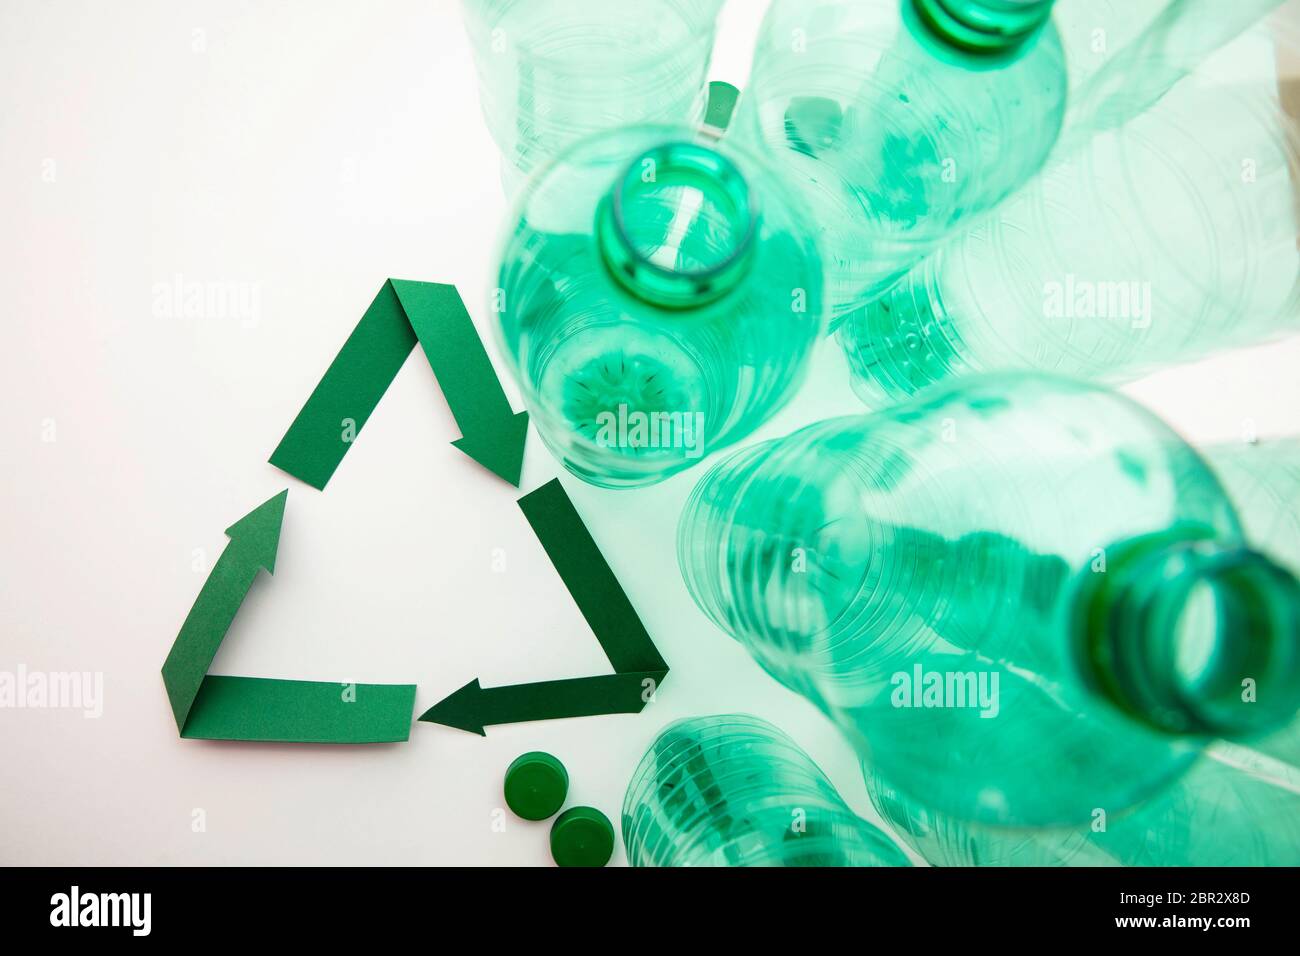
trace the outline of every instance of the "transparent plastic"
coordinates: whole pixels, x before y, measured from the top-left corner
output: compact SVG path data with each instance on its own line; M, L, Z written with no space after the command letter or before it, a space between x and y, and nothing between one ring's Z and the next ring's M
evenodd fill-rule
M1114 813L1099 805L1087 825L1069 829L1015 829L970 824L937 812L904 795L865 766L864 776L872 803L895 834L934 866L1300 866L1300 771L1241 746L1217 744L1175 784L1130 810Z
M1250 440L1213 445L1203 450L1203 455L1237 506L1247 538L1253 546L1285 566L1294 574L1300 575L1300 437L1261 438L1252 435ZM1256 749L1300 769L1300 723L1300 719L1253 745Z
M945 378L977 371L1030 368L1108 382L1128 381L1165 366L1300 330L1300 125L1282 110L1272 87L1208 89L1190 83L1180 85L1154 108L1115 132L1098 135L1086 148L1051 167L977 226L947 243L877 300L849 316L838 332L852 371L853 388L868 407L879 408Z
M503 342L540 435L566 468L586 481L611 488L650 484L693 465L706 454L743 437L780 407L800 383L808 355L825 327L821 264L797 198L764 162L745 151L680 128L630 127L580 142L530 182L521 197L501 254L497 288L491 295Z
M1210 445L1201 451L1236 505L1248 538L1254 546L1300 574L1300 437L1253 437L1249 440Z
M624 801L622 827L629 863L634 866L910 866L907 856L879 830L851 812L816 764L785 734L766 721L747 715L721 715L680 720L663 729L635 770Z
M1171 0L1057 0L1053 7L1052 19L1057 28L1065 55L1068 83L1066 126L1070 123L1070 116L1076 112L1075 103L1085 84L1089 83L1113 62L1120 52L1151 29L1158 16L1170 7Z
M765 17L752 69L728 137L769 148L787 176L807 192L827 261L828 287L835 316L871 299L934 247L954 227L998 202L1037 171L1055 142L1066 104L1066 71L1060 41L1048 18L1052 0L775 0Z
M1300 703L1300 581L1246 544L1232 505L1201 458L1157 418L1119 394L1039 373L977 376L934 389L881 414L830 420L742 450L717 463L695 487L678 527L679 562L689 592L707 616L747 647L764 669L826 711L880 775L899 790L959 819L1006 825L1071 825L1087 821L1097 805L1116 811L1143 800L1184 772L1211 737L1252 738L1288 724Z
M1205 59L1282 4L1283 0L1234 0L1229 4L1219 0L1161 0L1163 7L1131 42L1115 46L1116 53L1105 58L1104 65L1085 81L1073 85L1064 129L1057 150L1063 154L1081 145L1102 130L1115 129L1148 109ZM1137 3L1123 0L1130 8L1119 22L1127 25L1135 7L1145 12L1150 0ZM1094 34L1093 45L1105 49L1112 40L1103 27L1101 35ZM1111 21L1108 9L1102 19Z
M634 4L594 0L464 0L463 9L479 79L480 97L486 122L503 156L503 181L508 195L514 195L528 174L585 136L629 124L695 124L701 117L706 76L721 0L639 0Z

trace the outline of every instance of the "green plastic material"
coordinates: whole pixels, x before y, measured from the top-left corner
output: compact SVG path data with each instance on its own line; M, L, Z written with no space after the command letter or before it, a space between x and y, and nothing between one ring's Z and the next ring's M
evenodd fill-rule
M1213 445L1202 449L1203 454L1237 507L1248 538L1252 544L1300 575L1300 437L1262 438L1251 436L1246 440Z
M824 324L821 262L807 230L807 214L777 173L760 157L681 128L636 127L585 140L536 177L525 190L500 257L497 287L491 294L502 339L538 431L565 467L588 482L613 488L650 484L695 464L707 453L741 439L775 412L795 390Z
M815 763L788 736L766 721L747 715L721 715L676 721L661 732L634 772L624 801L622 827L630 865L642 866L909 866L907 856L875 827L853 814Z
M1281 109L1272 86L1209 89L1182 84L1153 109L1114 133L1097 136L1083 152L1056 164L977 227L946 244L876 301L852 314L839 330L859 397L872 409L890 404L933 382L974 371L1030 367L1108 383L1131 380L1162 367L1300 329L1300 201L1300 124Z
M595 0L463 0L465 19L478 74L480 98L487 125L503 156L503 184L512 195L531 173L584 137L623 126L648 123L691 124L703 118L706 77L721 0L639 0L634 4Z
M586 806L577 806L567 810L558 817L552 826L550 837L551 854L556 864L561 867L603 867L608 863L613 853L615 837L614 829L608 818L597 809Z
M717 464L697 485L680 521L680 565L693 599L713 620L744 644L769 672L825 710L893 787L954 817L1004 825L1072 825L1087 821L1097 805L1118 811L1146 798L1184 772L1211 736L1258 736L1290 723L1300 703L1300 581L1247 544L1232 505L1204 461L1163 423L1128 399L1097 387L1039 374L1012 373L967 378L875 415L831 420L741 451Z
M1106 0L1105 6L1101 2L1067 5L1070 11L1083 11L1075 26L1081 39L1086 36L1089 43L1072 52L1071 91L1064 129L1058 143L1057 155L1067 155L1101 131L1114 129L1144 112L1209 56L1282 4L1283 0L1175 0ZM1280 17L1270 24L1268 44L1295 51L1300 38L1294 24L1285 24ZM1105 39L1106 51L1098 51L1097 38ZM1090 64L1100 62L1100 68L1090 69Z
M1246 439L1203 448L1203 454L1236 505L1248 538L1252 545L1300 576L1300 438L1261 438L1251 435ZM1286 727L1252 745L1257 749L1294 767L1300 767L1300 722L1299 718Z
M1065 829L1009 829L966 823L911 800L864 766L864 775L871 800L890 829L934 866L1300 866L1300 770L1246 748L1218 743L1174 785L1131 810L1118 812L1099 803L1087 825Z
M912 0L774 0L764 20L752 71L727 137L768 148L790 182L805 191L827 265L828 296L836 319L879 294L955 229L996 204L1039 170L1055 143L1065 111L1067 78L1060 38L1051 23L1001 35L989 20L984 46L976 53L926 24ZM1017 3L1004 0L935 0L925 8L956 10L975 24L977 11L1003 10L1004 22L1044 23L1050 2Z
M560 760L547 752L527 752L515 759L507 769L504 784L504 794L507 805L513 813L526 820L537 821L548 818L558 812L567 795L569 779L565 768Z
M1014 48L1034 34L1050 17L1054 0L911 0L926 25L942 38L964 48L977 52L1000 52Z

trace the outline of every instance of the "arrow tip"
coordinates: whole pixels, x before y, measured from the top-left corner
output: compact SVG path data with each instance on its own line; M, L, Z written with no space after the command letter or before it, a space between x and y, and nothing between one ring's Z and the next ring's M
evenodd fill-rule
M486 468L516 487L519 485L528 426L528 412L519 412L503 422L500 427L465 436L452 442L454 446Z
M476 678L430 708L419 717L419 721L435 723L486 736L485 728L479 712L483 693L478 679Z
M231 540L247 550L251 559L273 574L288 490L285 489L253 510L226 529L225 533Z

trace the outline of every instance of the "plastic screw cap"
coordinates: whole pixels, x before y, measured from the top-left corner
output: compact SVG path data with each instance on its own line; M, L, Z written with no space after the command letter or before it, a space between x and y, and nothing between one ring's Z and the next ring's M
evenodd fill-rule
M613 828L608 818L596 808L579 806L567 810L557 818L552 827L550 839L552 857L559 867L603 867L612 857L615 837Z
M545 752L528 752L515 759L507 769L504 787L505 800L510 809L521 818L534 821L546 819L556 813L562 805L567 794L569 779L563 764L555 757Z

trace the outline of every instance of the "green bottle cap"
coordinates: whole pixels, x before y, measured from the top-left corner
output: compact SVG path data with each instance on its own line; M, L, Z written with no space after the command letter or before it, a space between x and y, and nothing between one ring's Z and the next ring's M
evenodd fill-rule
M567 810L557 818L552 827L550 838L552 856L559 867L602 867L611 859L614 845L614 830L608 818L596 808L579 806Z
M515 814L524 819L537 821L545 819L556 813L562 805L567 794L568 776L563 764L552 755L542 752L528 752L515 759L506 772L504 790L506 803Z

